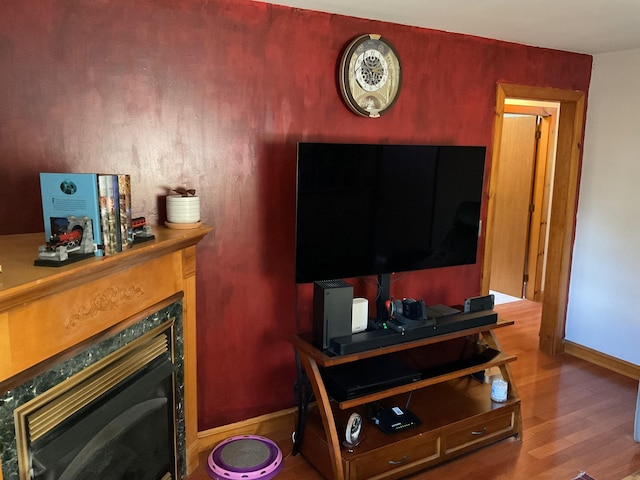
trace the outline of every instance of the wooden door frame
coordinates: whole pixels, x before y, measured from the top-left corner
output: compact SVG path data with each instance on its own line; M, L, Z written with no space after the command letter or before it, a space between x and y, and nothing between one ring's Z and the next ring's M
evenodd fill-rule
M557 147L552 194L552 202L549 226L549 240L539 343L540 350L547 353L556 354L563 351L567 304L573 242L575 235L575 225L584 118L585 97L584 92L551 88L504 84L497 84L495 119L489 184L485 242L481 282L481 289L484 295L489 293L491 260L492 256L493 225L496 193L505 99L512 98L525 100L558 102L560 106L558 124Z

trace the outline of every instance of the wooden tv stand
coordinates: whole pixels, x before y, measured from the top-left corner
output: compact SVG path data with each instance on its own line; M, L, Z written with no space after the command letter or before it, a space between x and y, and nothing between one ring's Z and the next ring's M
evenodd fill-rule
M325 477L337 480L378 479L398 478L429 467L510 436L520 437L522 430L520 402L508 363L517 359L503 352L494 334L494 329L512 325L513 321L498 320L496 323L353 354L340 356L330 356L314 347L309 339L302 335L295 336L291 340L315 396L316 405L310 407L307 413L300 451ZM321 373L325 368L388 354L421 355L449 340L466 338L474 339L499 352L495 357L486 362L429 377L413 382L342 401L331 399ZM383 433L367 417L367 407L376 402L404 406L410 396L408 408L422 422L418 426L392 434ZM507 402L491 401L491 385L472 378L471 374L496 366L509 385ZM344 432L349 416L354 412L361 413L363 424L360 445L350 448L343 445Z

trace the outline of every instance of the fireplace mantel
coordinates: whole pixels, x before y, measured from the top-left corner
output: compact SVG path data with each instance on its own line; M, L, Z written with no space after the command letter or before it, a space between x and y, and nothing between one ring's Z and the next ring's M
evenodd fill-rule
M129 250L112 256L92 258L61 267L35 267L33 262L44 239L43 233L0 236L0 388L0 392L5 392L21 384L55 364L71 357L94 342L114 334L138 320L179 299L183 305L186 450L188 474L198 465L196 366L196 298L195 294L196 244L211 230L207 227L184 230L172 230L157 226L154 230L155 239L135 246Z

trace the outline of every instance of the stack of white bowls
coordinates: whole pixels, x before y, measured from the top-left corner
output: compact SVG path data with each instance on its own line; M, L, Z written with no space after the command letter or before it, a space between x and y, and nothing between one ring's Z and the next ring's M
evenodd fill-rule
M166 201L167 221L171 223L182 224L196 223L200 221L200 204L198 196L168 195Z

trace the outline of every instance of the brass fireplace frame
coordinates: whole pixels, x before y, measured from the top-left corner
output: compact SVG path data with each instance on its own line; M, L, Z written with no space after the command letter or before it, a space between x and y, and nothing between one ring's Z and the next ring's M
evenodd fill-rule
M175 364L175 316L114 352L113 352L29 401L14 410L14 415L20 480L31 480L30 449L30 442L36 440L52 430L58 425L143 368L161 355L169 353L171 363ZM178 478L178 461L179 455L176 434L173 439L174 460L173 472L164 479ZM171 376L173 393L171 400L172 421L176 429L176 381L175 372Z

